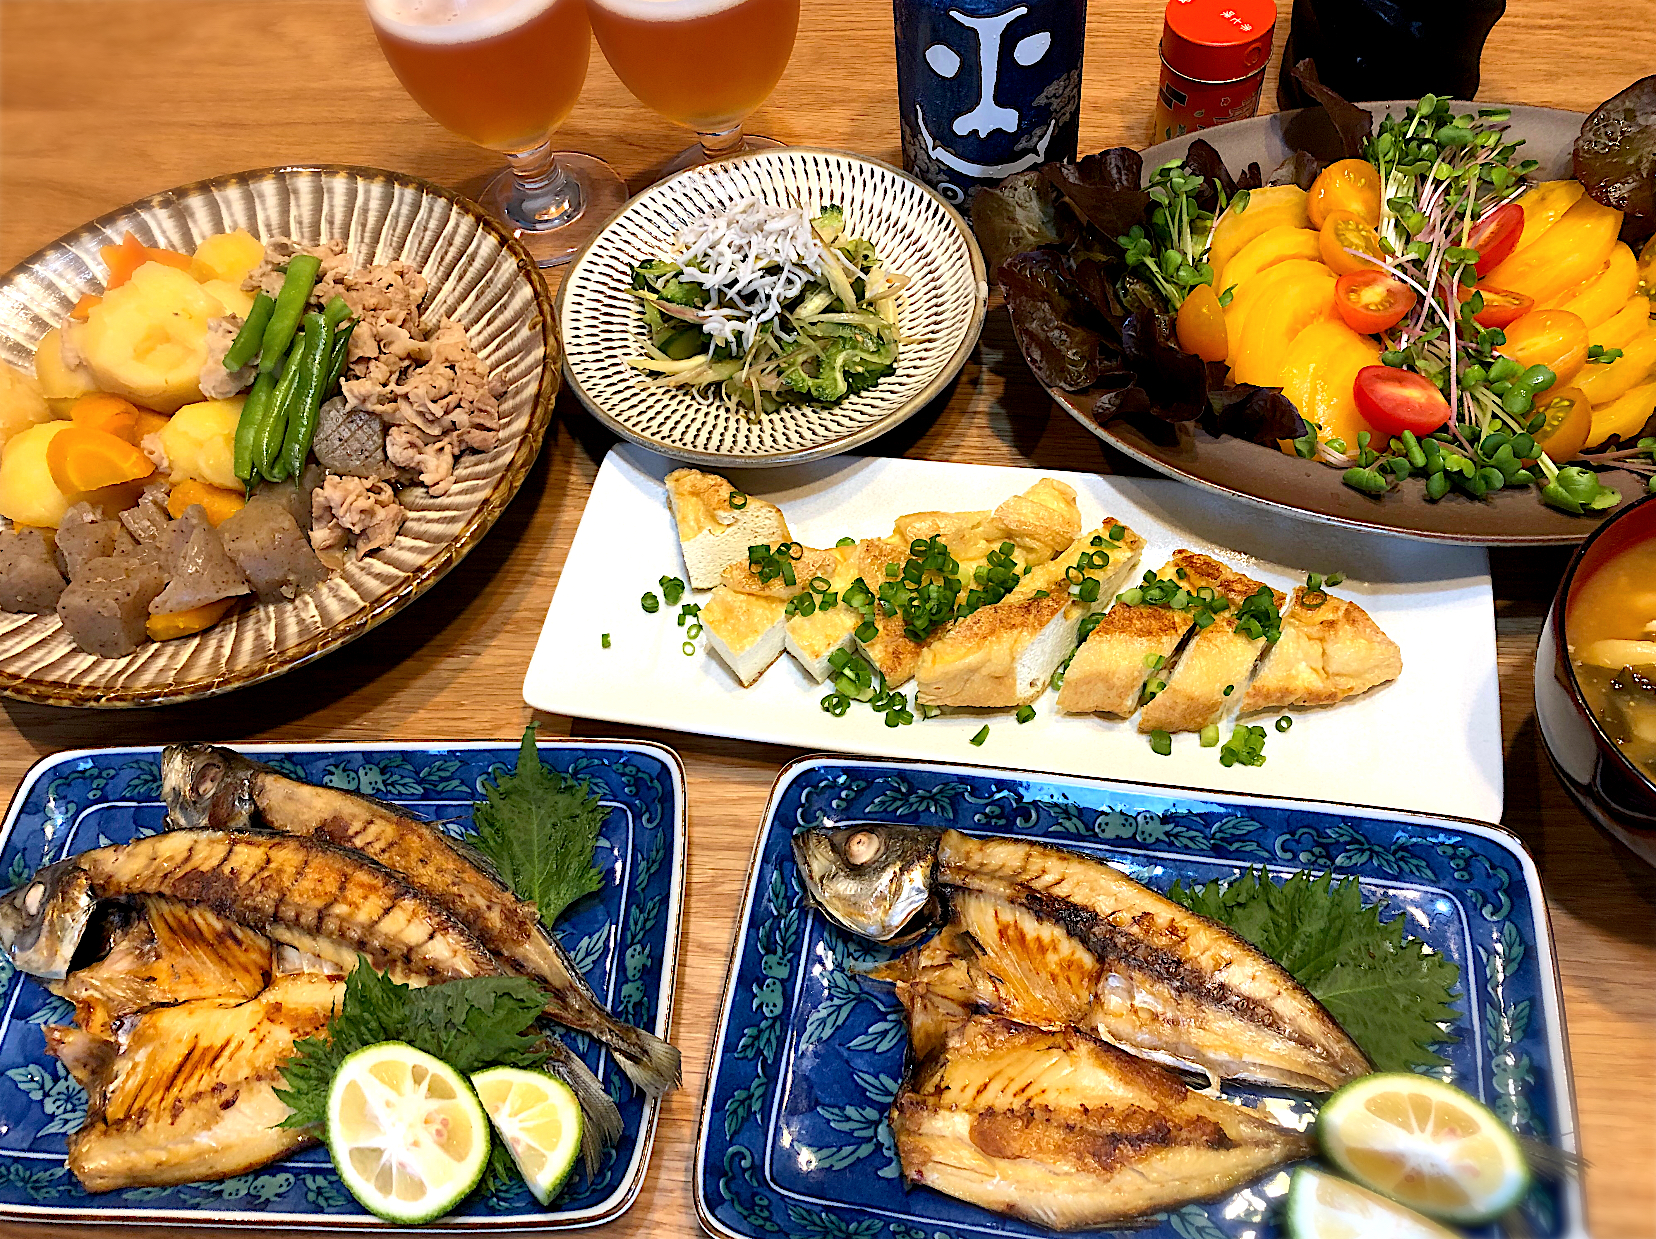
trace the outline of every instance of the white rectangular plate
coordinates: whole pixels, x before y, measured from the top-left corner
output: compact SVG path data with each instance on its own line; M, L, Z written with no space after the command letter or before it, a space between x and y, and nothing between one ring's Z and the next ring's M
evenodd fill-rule
M1308 522L1248 507L1173 481L887 458L840 458L792 468L730 472L733 485L781 505L794 538L811 546L831 546L841 537L889 536L895 517L912 511L988 509L1047 475L1075 487L1085 530L1112 516L1148 540L1138 572L1159 567L1181 546L1210 554L1283 591L1301 583L1308 571L1346 573L1339 594L1360 604L1401 649L1405 669L1394 683L1332 708L1290 711L1293 729L1278 733L1269 714L1248 720L1267 729L1264 766L1226 768L1193 734L1174 736L1171 756L1156 755L1134 721L1058 715L1051 691L1035 702L1036 718L1020 726L1010 712L968 712L890 729L881 715L859 706L837 719L818 704L826 693L786 654L747 690L699 640L694 656L685 656L677 606L646 614L639 602L644 591L660 594L659 577L685 576L678 541L661 483L672 461L625 445L606 456L586 506L525 679L524 699L545 712L831 751L951 761L982 760L1024 769L1415 810L1499 822L1504 799L1491 582L1484 549L1430 545ZM987 722L991 733L980 749L968 741Z

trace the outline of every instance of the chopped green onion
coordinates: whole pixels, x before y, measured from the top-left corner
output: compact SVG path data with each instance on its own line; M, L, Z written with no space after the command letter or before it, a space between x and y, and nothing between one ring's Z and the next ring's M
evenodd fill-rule
M656 613L660 607L660 602L656 595L652 592L645 592L640 599L642 609L648 613Z
M686 637L691 640L698 638L702 634L703 626L698 622L693 622L686 629Z
M1293 724L1292 717L1284 715L1279 717L1275 722L1275 728L1277 732L1282 733L1289 731Z
M693 656L697 650L694 641L686 640L682 645L683 653L687 656Z
M611 648L611 636L608 632L601 634L601 644L602 648L607 649Z
M848 547L856 545L856 539L849 537L842 537L836 543L836 547Z
M1219 745L1220 735L1218 724L1210 723L1202 728L1199 737L1201 748L1211 748Z
M1165 757L1171 754L1172 743L1170 734L1164 730L1157 729L1151 732L1150 744L1152 751Z
M879 626L873 621L866 621L855 629L853 634L856 640L866 643L875 639L879 634Z
M1123 539L1127 531L1125 526L1118 524L1114 524L1108 531L1109 540L1118 542Z
M1025 704L1019 708L1016 714L1016 721L1020 724L1024 724L1032 720L1035 716L1035 710L1031 705Z
M990 730L988 725L984 725L969 741L972 745L981 747L987 738Z
M748 495L734 490L729 495L729 505L732 509L739 510L744 509L748 503Z

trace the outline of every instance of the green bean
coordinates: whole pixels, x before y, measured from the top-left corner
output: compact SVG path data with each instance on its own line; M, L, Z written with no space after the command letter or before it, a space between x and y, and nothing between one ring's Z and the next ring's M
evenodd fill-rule
M285 480L287 472L282 452L290 410L294 403L296 393L302 386L302 363L305 341L302 334L290 350L269 409L262 418L255 435L254 454L258 469L265 479L274 482Z
M247 317L223 360L225 370L233 372L248 364L259 351L263 336L275 306L275 300L267 293L261 290L255 297Z
M289 350L320 271L320 260L308 254L297 254L290 260L283 284L275 300L272 313L263 335L260 350L262 371L272 371Z
M234 438L234 469L236 476L249 483L254 475L254 455L256 438L262 419L268 411L278 383L276 374L261 371L243 405Z
M350 310L341 298L334 297L321 316L311 313L305 316L306 344L303 375L293 409L288 420L283 452L289 474L296 476L303 472L305 460L309 452L318 422L320 406L332 379L333 354L336 350L335 332Z

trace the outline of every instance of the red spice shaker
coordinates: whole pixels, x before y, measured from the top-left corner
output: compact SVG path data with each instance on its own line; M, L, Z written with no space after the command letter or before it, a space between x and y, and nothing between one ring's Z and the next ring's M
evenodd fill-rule
M1274 32L1276 9L1273 0L1168 0L1161 46L1161 76L1150 141L1158 143L1185 133L1256 115Z

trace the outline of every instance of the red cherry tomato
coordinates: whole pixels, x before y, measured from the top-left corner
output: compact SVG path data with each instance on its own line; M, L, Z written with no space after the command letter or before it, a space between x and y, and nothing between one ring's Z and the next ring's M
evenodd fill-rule
M1383 269L1371 268L1342 275L1335 285L1335 306L1342 319L1355 331L1364 334L1374 334L1387 330L1399 322L1416 304L1417 296L1408 285Z
M1486 286L1475 289L1483 297L1483 308L1473 316L1475 321L1484 328L1504 328L1530 312L1534 304L1534 299L1526 295ZM1461 301L1469 299L1473 290L1462 287Z
M1525 221L1522 209L1515 203L1508 203L1482 216L1472 227L1466 244L1480 253L1475 269L1480 277L1495 269L1515 250L1524 230Z
M1435 431L1450 419L1449 403L1430 380L1413 371L1378 365L1365 367L1358 372L1354 385L1354 398L1359 412L1374 429L1389 438L1407 430L1421 436Z

